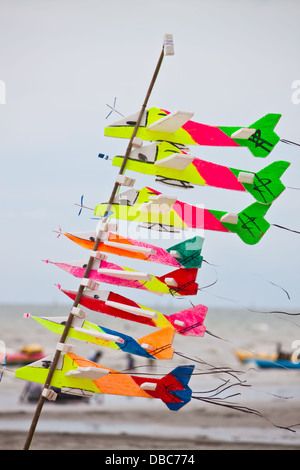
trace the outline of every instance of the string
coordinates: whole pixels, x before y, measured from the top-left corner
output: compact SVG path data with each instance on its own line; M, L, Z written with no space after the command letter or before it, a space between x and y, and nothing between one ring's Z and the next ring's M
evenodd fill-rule
M271 224L271 225L276 227L279 228L295 233L300 234L300 231L294 230L277 224Z
M274 426L292 432L297 432L291 428L300 426L300 423L289 426L281 426L276 424L257 410L241 405L226 401L230 398L241 395L239 392L225 397L220 397L221 393L223 393L234 387L252 387L251 385L239 379L236 374L243 374L243 371L235 371L230 368L220 368L211 365L202 360L198 359L196 362L209 365L211 367L207 373L212 374L226 373L234 377L238 381L234 383L230 383L229 380L225 381L219 386L208 391L193 392L192 398L201 401L225 407L241 412L253 414L268 421ZM202 395L210 393L210 396L204 396ZM275 395L279 398L287 398L281 396ZM182 354L177 354L183 357L187 357ZM201 394L202 396L195 396Z
M234 397L241 396L241 393L237 392L222 397L221 395L228 391L237 387L243 387L252 388L252 385L247 383L239 378L238 375L245 374L245 372L233 370L229 367L216 367L206 362L199 358L191 358L180 352L176 352L177 355L184 358L202 365L206 365L210 368L206 371L202 370L199 372L193 372L191 376L208 375L212 375L227 374L234 378L236 382L230 382L230 379L224 380L223 378L221 384L209 390L197 391L193 391L191 397L193 399L207 403L225 407L240 412L252 414L266 420L267 421L277 428L283 429L292 432L296 432L293 428L294 428L300 425L299 423L288 426L282 426L275 423L265 416L258 410L242 405L228 401ZM278 398L288 399L284 397L267 393ZM150 374L148 375L163 376L163 374L159 374ZM144 373L134 373L137 375L147 375ZM137 369L144 366L139 366L129 370Z
M245 306L239 303L237 300L233 299L213 293L209 292L205 292L207 293L214 296L220 299L226 300L237 304L242 308L254 313L269 314L282 314L290 316L299 316L300 312L288 312L279 310L265 311L255 310ZM201 291L205 288L200 288L197 290Z
M300 146L300 144L286 139L280 139L280 141L286 144L291 145Z
M285 430L292 432L297 432L292 428L300 426L300 423L288 426L281 426L273 422L259 411L245 406L243 405L239 405L235 403L226 402L227 399L239 395L237 394L223 398L218 397L216 398L210 397L199 397L192 395L192 398L201 401L216 405L222 406L230 409L245 413L252 414L264 419L277 428Z
M247 273L253 276L255 276L265 281L278 288L284 292L290 301L290 296L288 291L286 289L279 285L263 277L258 274L250 272ZM227 269L223 267L222 266L211 263L204 259L203 258L203 262L210 266L216 268L218 268ZM218 279L216 279L211 285L205 286L199 289L205 289L211 286L212 285L216 284L216 283ZM217 272L215 268L214 271L217 277Z

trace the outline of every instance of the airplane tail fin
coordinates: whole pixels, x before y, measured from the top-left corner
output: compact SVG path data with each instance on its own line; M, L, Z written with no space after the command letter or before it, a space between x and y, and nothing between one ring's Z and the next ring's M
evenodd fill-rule
M194 336L203 337L207 328L203 324L205 319L208 308L205 306L200 304L181 311L168 316L168 320L173 326L179 334L186 336Z
M184 295L196 295L198 291L198 285L195 281L198 273L198 268L179 268L158 278L160 281L165 283L169 288L171 294L183 296Z
M201 256L201 251L204 240L201 236L195 236L195 237L181 242L171 247L166 250L167 251L175 256L181 264L183 266L186 268L200 268L204 257Z
M172 359L174 352L174 348L172 347L172 343L174 338L175 330L172 328L163 328L152 333L137 340L139 344L155 358L160 359Z
M137 204L140 204L149 202L149 197L154 195L159 194L151 189L152 188L144 187L141 189L140 189L138 193Z
M263 204L256 202L237 214L226 213L221 219L221 223L230 231L235 233L246 243L252 245L257 244L269 228L270 224L264 218L268 210L271 206L271 204Z
M28 381L40 383L45 383L48 374L48 370L50 367L53 360L53 355L48 355L41 359L29 364L19 368L15 370L15 377Z
M178 366L168 374L158 381L158 387L167 390L168 394L168 401L165 401L164 396L160 397L170 410L175 411L179 410L181 408L191 400L192 391L188 385L189 381L194 369L194 365L188 365L184 366ZM169 401L170 394L174 396L174 402Z
M280 178L285 171L291 164L288 162L282 161L278 161L273 163L256 173L253 180L253 184L243 184L247 191L251 193L255 198L259 202L266 204L271 203L284 191L285 187Z
M256 157L264 157L268 156L278 142L279 142L280 138L274 131L274 129L282 115L280 114L269 113L260 119L249 126L248 128L254 131L250 136L246 134L244 137L240 131L246 130L244 128L240 129L232 134L231 136L239 145L243 146L247 146L252 153Z

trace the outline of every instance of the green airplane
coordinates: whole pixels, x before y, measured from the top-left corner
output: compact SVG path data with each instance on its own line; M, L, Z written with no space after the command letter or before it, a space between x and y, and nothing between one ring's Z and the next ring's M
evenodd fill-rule
M176 111L172 113L163 109L152 107L144 112L141 122L136 134L136 138L153 142L164 141L184 145L224 146L227 147L248 147L255 157L267 157L281 138L273 131L282 114L268 114L252 124L248 127L234 126L214 126L203 124L190 120L194 113L183 111ZM137 121L139 112L123 118L106 127L104 133L106 136L130 139Z

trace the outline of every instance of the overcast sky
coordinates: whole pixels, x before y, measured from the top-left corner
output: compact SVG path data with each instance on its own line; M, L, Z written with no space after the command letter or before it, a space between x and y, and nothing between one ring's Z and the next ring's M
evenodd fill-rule
M105 106L117 97L117 108L125 116L140 109L160 53L164 34L173 33L176 56L165 58L148 105L171 110L181 109L195 112L193 120L214 125L247 126L269 112L281 113L282 117L276 129L281 138L300 142L300 105L295 98L295 81L300 80L299 57L300 32L299 25L300 3L296 0L220 1L138 0L0 0L0 79L6 84L6 104L0 104L1 203L0 303L59 303L68 302L53 284L60 283L66 288L78 288L78 280L50 265L40 262L46 258L58 261L86 258L87 252L63 237L58 238L51 230L78 231L94 230L97 222L89 211L83 211L79 218L76 205L83 193L85 205L92 207L108 199L118 170L97 157L101 151L112 156L125 152L128 141L104 137L104 127L118 118L116 112L106 119L109 109ZM218 278L218 283L192 299L196 304L235 306L215 296L223 296L252 307L269 306L273 308L300 309L299 269L300 253L300 235L271 227L258 245L248 247L234 234L206 232L203 253L205 260L221 267L203 266L198 275L199 286L204 286ZM193 147L191 153L195 156L235 168L257 171L276 160L286 160L292 163L282 179L287 186L300 188L300 149L280 142L266 159L255 158L247 149ZM254 202L251 195L204 187L186 191L178 190L178 200L201 204L208 208L237 212ZM266 217L269 222L300 230L300 191L287 189L273 204ZM168 194L175 191L155 183L153 177L127 173L137 179L136 189L147 185ZM145 262L137 268L155 274L165 273L167 268ZM136 267L125 258L110 258L121 265ZM291 300L281 290L270 284L267 279L289 290ZM119 292L140 301L139 292ZM149 293L143 304L150 306L156 297Z

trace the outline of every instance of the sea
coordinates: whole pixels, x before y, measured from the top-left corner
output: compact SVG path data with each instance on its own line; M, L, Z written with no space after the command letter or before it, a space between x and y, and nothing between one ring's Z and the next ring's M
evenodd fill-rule
M195 396L212 396L211 391L220 387L220 393L217 398L226 399L226 395L237 393L234 400L243 406L253 406L273 400L283 402L290 406L296 403L299 411L300 395L300 370L276 369L260 369L254 364L241 363L236 354L237 349L250 352L272 354L276 351L279 344L284 351L293 352L300 348L300 317L281 314L257 313L238 308L228 309L218 307L208 309L205 323L207 329L203 338L175 335L173 345L175 351L172 359L164 361L151 361L107 348L101 348L100 363L115 370L123 371L153 373L163 376L178 365L187 364L195 364L194 374L189 384ZM18 305L0 305L0 349L2 364L4 355L18 350L25 345L39 344L43 349L46 356L54 353L59 337L45 329L26 314L44 317L60 316L68 316L70 308L68 304L56 305ZM17 367L7 365L3 372L0 384L0 431L8 430L24 430L24 420L13 419L13 415L34 404L26 404L22 398L26 385L24 381L16 378L14 372ZM88 320L134 337L136 339L154 331L151 327L89 311ZM76 348L76 354L90 358L100 349L93 345L69 340ZM121 406L123 402L128 406L134 406L137 399L133 398L124 402L124 397L105 396L105 406ZM182 302L176 302L176 309L157 304L150 307L168 315L189 307ZM77 432L90 432L88 423L83 419L78 422ZM50 432L55 429L55 423L48 420L42 424ZM291 439L300 445L300 431ZM98 401L102 407L104 402L98 397L93 401L94 407ZM66 430L72 431L72 425L64 422ZM223 437L230 438L230 433L224 429ZM233 384L229 393L226 389L225 384ZM129 432L143 432L137 428ZM300 422L300 417L295 416L295 421ZM206 429L207 437L212 430ZM240 382L248 386L239 387ZM7 419L7 413L11 413L11 417ZM222 431L214 429L215 434ZM5 418L1 417L1 413L5 413Z

